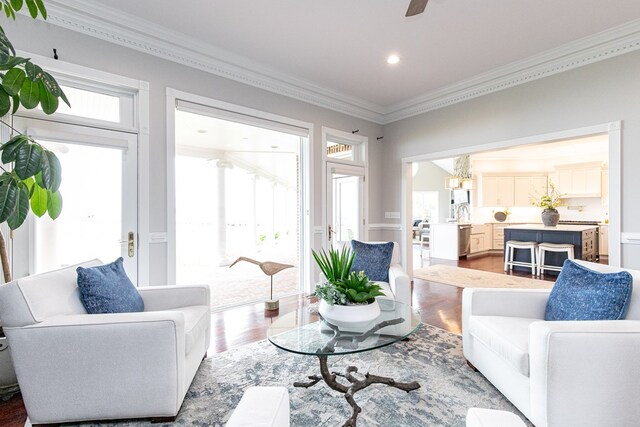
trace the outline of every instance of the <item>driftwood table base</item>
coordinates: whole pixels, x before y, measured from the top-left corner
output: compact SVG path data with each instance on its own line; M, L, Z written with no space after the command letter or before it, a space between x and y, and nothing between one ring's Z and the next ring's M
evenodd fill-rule
M345 369L345 373L330 372L327 363L328 355L319 355L321 376L313 375L308 377L310 381L306 382L295 382L293 386L308 388L316 384L322 380L332 389L338 392L343 393L345 398L353 410L352 416L343 424L343 427L356 427L357 418L362 409L355 401L354 394L359 391L364 389L373 384L382 384L397 388L407 392L420 388L419 382L398 382L391 378L374 375L368 373L363 376L359 374L360 379L354 375L358 372L358 368L354 366L349 366ZM338 377L346 379L349 384L347 385L337 379Z

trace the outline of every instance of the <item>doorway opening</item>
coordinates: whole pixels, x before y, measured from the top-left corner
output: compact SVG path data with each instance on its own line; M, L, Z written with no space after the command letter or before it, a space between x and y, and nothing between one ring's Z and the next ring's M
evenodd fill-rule
M504 227L541 224L541 208L533 205L541 196L549 193L552 185L560 194L560 225L592 227L596 230L592 250L581 251L583 259L615 265L619 263L619 237L611 231L620 229L619 207L620 187L619 127L610 131L590 132L572 131L564 134L574 134L561 138L552 138L481 148L476 151L459 150L445 153L456 157L436 155L424 159L416 158L405 166L405 181L412 190L407 195L413 206L406 218L412 221L414 232L409 234L411 251L407 261L411 263L415 276L419 277L416 270L441 261L455 265L459 259L466 259L460 266L501 272L504 247ZM431 225L429 258L425 257L415 230L415 224L426 219L415 207L416 199L421 200L421 192L432 187L446 205L437 209L446 215ZM455 160L464 156L470 157L471 177L463 189L453 166ZM456 235L459 243L465 233L465 247L458 245L446 245L438 237L454 235L432 232L445 229L437 224L460 228ZM495 262L479 262L494 256ZM451 182L456 182L457 186L453 189ZM463 198L455 193L466 194Z
M214 310L270 299L270 280L257 265L241 261L233 265L240 256L260 262L270 261L293 266L274 275L273 299L299 293L303 291L303 255L304 242L302 201L304 197L301 156L308 141L308 131L296 127L234 114L200 105L179 102L175 112L175 266L176 282L182 284L209 283L211 291L211 303Z

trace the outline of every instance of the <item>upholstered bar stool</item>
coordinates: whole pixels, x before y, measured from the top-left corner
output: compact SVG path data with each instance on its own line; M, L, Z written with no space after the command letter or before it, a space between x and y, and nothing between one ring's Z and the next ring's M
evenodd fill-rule
M510 240L506 242L505 249L505 256L504 271L512 271L514 266L519 266L530 267L532 275L536 276L537 258L537 254L538 242L527 242ZM530 262L520 261L515 261L515 251L518 249L525 250L530 250L531 258Z
M558 271L562 271L562 265L545 265L545 256L546 252L565 253L567 254L567 259L574 259L574 245L570 244L539 243L538 248L538 273L540 276L544 275L544 270Z

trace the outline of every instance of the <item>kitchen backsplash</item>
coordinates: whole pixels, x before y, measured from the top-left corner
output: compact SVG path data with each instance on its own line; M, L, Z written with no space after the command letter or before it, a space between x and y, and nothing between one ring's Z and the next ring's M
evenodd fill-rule
M601 198L575 198L573 199L565 199L562 206L558 208L561 220L573 220L604 221L608 214L607 209L603 207ZM520 223L541 223L541 209L536 207L508 207L511 213L508 219L509 222ZM496 211L501 210L500 208L484 207L473 206L471 210L471 221L475 223L487 223L496 222L493 216Z

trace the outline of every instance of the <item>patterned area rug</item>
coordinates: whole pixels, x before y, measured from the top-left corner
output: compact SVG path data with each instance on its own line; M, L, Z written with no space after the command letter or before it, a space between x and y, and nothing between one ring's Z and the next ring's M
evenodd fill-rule
M380 349L348 356L329 358L330 367L342 373L344 367L351 364L361 367L361 371L392 377L400 381L417 381L422 385L420 389L408 393L382 385L373 385L355 395L356 400L363 410L358 419L358 426L390 426L399 427L464 426L467 408L476 407L508 410L521 415L483 376L471 370L463 359L461 337L430 326L423 326L409 340ZM247 387L255 385L283 385L288 387L290 395L292 427L310 427L314 426L333 427L340 426L351 414L351 409L341 394L331 390L322 382L308 389L294 388L291 384L319 371L319 364L315 357L296 355L277 349L266 340L216 355L205 360L197 373L174 425L183 426L223 426ZM114 425L123 426L150 425L146 422L121 422Z
M548 289L553 287L554 282L547 281L525 277L513 276L505 274L488 272L439 264L424 268L416 269L413 272L414 277L429 281L465 288L465 287L480 288L517 288Z

